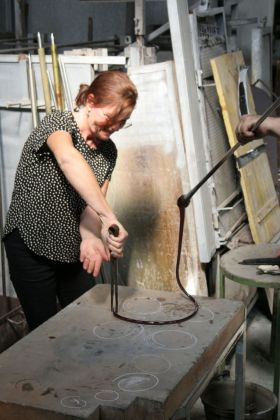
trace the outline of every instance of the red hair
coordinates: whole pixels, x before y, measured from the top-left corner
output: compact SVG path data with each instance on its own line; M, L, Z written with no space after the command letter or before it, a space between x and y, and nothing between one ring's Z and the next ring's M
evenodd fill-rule
M122 107L128 107L133 109L135 107L138 95L137 90L134 84L127 75L126 73L119 71L114 70L110 71L106 71L99 74L93 81L91 85L81 84L78 94L75 101L77 106L85 105L90 94L94 95L93 101L96 106L101 105L118 104Z

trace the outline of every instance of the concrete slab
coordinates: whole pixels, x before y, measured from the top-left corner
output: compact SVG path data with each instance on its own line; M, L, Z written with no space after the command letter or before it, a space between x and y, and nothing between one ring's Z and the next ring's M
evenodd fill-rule
M206 381L221 355L230 344L245 320L245 312L243 303L222 299L199 298L200 309L195 317L185 322L172 325L151 326L129 323L116 319L110 311L110 287L106 285L98 285L59 313L54 317L0 355L0 420L46 420L95 419L110 420L129 419L146 420L169 419L185 399L193 397ZM176 293L119 287L119 303L120 311L127 316L138 318L159 320L181 318L190 310L190 303L182 293Z

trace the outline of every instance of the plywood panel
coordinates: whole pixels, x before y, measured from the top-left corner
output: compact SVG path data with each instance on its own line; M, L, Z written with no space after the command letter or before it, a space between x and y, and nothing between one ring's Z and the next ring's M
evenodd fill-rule
M266 152L263 152L256 158L249 160L247 164L240 169L241 181L250 228L253 238L256 243L263 243L271 241L280 229L280 212L278 200L275 190ZM245 65L241 51L229 54L226 54L211 60L215 82L224 119L230 145L233 146L237 141L235 133L235 129L239 121L238 102L238 74L240 66ZM240 147L236 152L236 156L239 157L244 155L253 149L263 144L263 140L257 140ZM250 113L255 113L254 102L250 88L248 85L248 100Z
M245 65L243 56L241 51L240 51L228 54L224 54L211 60L211 64L221 107L230 145L233 146L237 141L235 133L235 129L239 121L238 100L238 85L239 67ZM237 150L235 155L238 157L243 155L253 148L257 147L263 143L263 140L257 140L241 147ZM251 91L248 85L248 101L249 113L254 114L255 112L255 107Z
M129 237L124 259L120 263L120 276L125 283L131 286L167 290L176 290L175 270L179 224L179 210L176 203L179 196L190 189L188 181L188 172L183 144L174 80L173 62L167 62L131 69L130 73L139 91L139 99L135 112L132 117L132 127L121 131L113 137L119 151L119 157L110 187L108 197L111 204L128 231ZM199 259L193 211L191 206L187 209L182 258L182 267L181 274L183 283L191 293L206 294L206 283Z
M240 169L241 177L241 184L245 200L246 206L251 232L255 243L263 243L268 242L280 231L280 214L279 205L269 165L268 158L266 153L263 153L244 167Z

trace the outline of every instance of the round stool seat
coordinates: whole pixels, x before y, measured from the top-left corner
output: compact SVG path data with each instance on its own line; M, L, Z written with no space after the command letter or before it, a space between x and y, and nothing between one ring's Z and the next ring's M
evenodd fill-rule
M220 265L220 269L226 277L236 282L254 287L273 288L280 288L280 275L264 274L258 274L257 269L258 265L262 265L264 264L252 265L244 265L239 263L244 259L267 258L274 258L280 249L280 244L260 244L256 245L254 244L239 247L229 251L221 257Z
M269 258L275 258L280 248L280 244L253 244L239 247L229 251L221 257L220 264L220 297L224 297L225 293L225 278L241 284L258 288L274 288L273 314L272 321L271 344L271 351L274 361L274 369L273 390L279 401L280 397L279 393L280 387L280 301L280 275L264 274L258 274L257 269L258 265L264 265L266 264L250 265L240 264L240 262L246 259ZM277 413L273 416L273 420L277 419Z

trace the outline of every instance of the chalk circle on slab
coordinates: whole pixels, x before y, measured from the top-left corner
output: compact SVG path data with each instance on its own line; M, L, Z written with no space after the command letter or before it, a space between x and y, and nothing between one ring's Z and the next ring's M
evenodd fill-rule
M142 333L144 329L143 325L135 324L123 323L125 322L117 320L113 321L106 322L94 327L93 331L94 335L101 339L108 340L115 340L122 339L126 337L136 337Z
M163 329L165 330L160 330L146 337L146 343L154 347L164 350L185 350L195 346L197 343L197 337L190 333L185 331L181 331L174 329Z
M141 324L141 320L162 323L172 321L179 321L185 317L190 315L193 313L194 307L193 302L181 297L175 301L173 300L168 301L165 297L160 296L156 298L144 296L133 296L135 297L130 297L124 300L121 307L120 315L136 320Z
M111 382L116 382L119 389L126 392L135 392L146 391L152 389L158 385L159 381L158 377L152 374L148 373L142 373L137 372L133 373L127 373L117 377Z
M111 390L101 390L95 394L95 398L98 400L103 401L115 401L119 399L119 393L115 391Z
M198 311L194 317L189 319L189 322L206 322L213 321L215 317L213 311L206 307L200 307Z
M87 406L87 402L84 400L79 396L68 396L61 399L61 404L63 407L70 408L74 408L79 409L84 408Z
M154 314L159 312L161 308L161 304L158 300L154 298L144 297L134 297L132 298L126 299L122 305L123 311L128 312L132 314L139 315L145 315Z
M165 357L152 354L142 354L133 358L132 362L135 368L143 372L155 374L165 373L166 372L170 369L171 365L171 364Z

